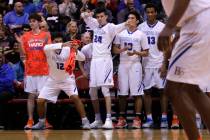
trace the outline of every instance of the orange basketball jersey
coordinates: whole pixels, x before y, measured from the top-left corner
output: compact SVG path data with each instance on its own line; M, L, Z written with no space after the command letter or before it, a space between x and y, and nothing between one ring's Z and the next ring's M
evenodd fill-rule
M22 37L23 48L25 51L26 58L25 65L25 74L28 75L33 76L44 75L48 75L48 66L46 57L43 49L45 45L51 43L51 37L49 33L41 31L39 34L34 34L30 31L25 33L24 33Z

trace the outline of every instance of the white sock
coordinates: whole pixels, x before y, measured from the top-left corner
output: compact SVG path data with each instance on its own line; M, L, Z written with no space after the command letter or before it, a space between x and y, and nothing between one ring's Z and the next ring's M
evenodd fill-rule
M147 119L148 119L152 120L152 115L150 113L148 116L147 114Z
M45 118L43 118L41 119L40 117L39 122L44 123L45 122Z
M84 124L90 121L86 118L88 117L84 117L83 119L82 117L82 124Z
M163 114L162 115L162 119L166 119L167 117L167 115Z
M109 113L107 113L106 118L112 119L111 118L111 114Z
M200 114L196 113L196 119L201 119Z

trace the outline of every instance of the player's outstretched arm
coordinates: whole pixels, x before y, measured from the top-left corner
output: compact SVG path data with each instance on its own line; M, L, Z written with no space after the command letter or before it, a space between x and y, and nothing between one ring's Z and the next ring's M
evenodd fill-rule
M91 30L93 30L99 26L99 25L98 21L94 18L92 17L93 13L91 12L84 12L80 14L82 15L81 16L87 25L89 27L90 27Z

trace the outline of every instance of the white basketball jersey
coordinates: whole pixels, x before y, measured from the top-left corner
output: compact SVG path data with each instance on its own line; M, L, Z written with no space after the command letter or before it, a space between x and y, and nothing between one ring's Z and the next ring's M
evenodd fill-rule
M165 26L162 22L158 21L157 22L157 23L153 25L150 25L146 22L144 22L138 26L139 30L144 32L145 33L147 37L147 41L149 46L149 56L143 58L143 64L145 68L157 68L161 67L163 60L163 53L159 51L157 45L158 37L160 33L164 27Z
M49 68L49 76L54 79L57 80L64 80L69 78L67 77L70 77L69 73L66 72L64 68L64 65L66 61L69 57L70 53L70 48L68 47L63 47L62 49L62 43L58 43L54 44L49 44L44 47L44 50L47 57L47 60ZM81 56L78 57L85 57L83 56L82 55L81 52L78 51L77 55L81 55ZM76 56L76 59L78 59L77 57L79 56ZM81 60L83 60L82 58Z
M133 52L135 50L139 52L142 50L150 49L147 43L147 39L145 34L141 31L137 29L136 31L132 32L130 32L126 29L116 36L115 41L114 39L114 44L120 44L120 48L128 48L128 52L129 51ZM128 56L127 51L120 53L120 63L127 62L140 62L141 57L136 55L130 56Z
M92 58L103 57L111 57L111 49L113 40L116 35L116 34L120 32L126 28L125 23L119 24L120 25L115 25L112 23L108 23L102 27L99 27L99 25L95 18L89 17L87 18L84 19L84 20L88 26L92 29L94 33L93 38L93 47Z
M188 20L199 13L200 12L208 8L210 8L210 0L190 0L190 2L187 9L186 10L183 16L179 22L178 24L182 26L184 23L184 22ZM164 8L167 15L169 16L171 14L174 4L175 0L162 0L162 4Z
M87 73L88 71L88 75L90 71L90 67L92 56L92 43L91 43L89 44L88 44L82 47L81 51L85 56L85 61L84 68Z

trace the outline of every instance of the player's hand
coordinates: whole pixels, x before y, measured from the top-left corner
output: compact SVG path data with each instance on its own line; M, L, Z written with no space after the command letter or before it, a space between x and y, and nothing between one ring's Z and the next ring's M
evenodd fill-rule
M128 56L132 56L136 54L133 52L128 51L127 54Z
M126 26L129 26L131 23L130 19L129 21L128 19L125 23Z
M84 78L88 79L88 74L85 72L83 72L83 74Z
M173 30L173 29L166 26L159 35L158 40L158 49L163 52L164 51L166 51L168 47L169 48L171 45L171 37Z
M158 72L160 73L160 76L162 79L166 78L167 74L167 69L166 65L163 64L159 70Z
M127 48L123 48L122 50L121 48L121 53L127 51L129 49Z

